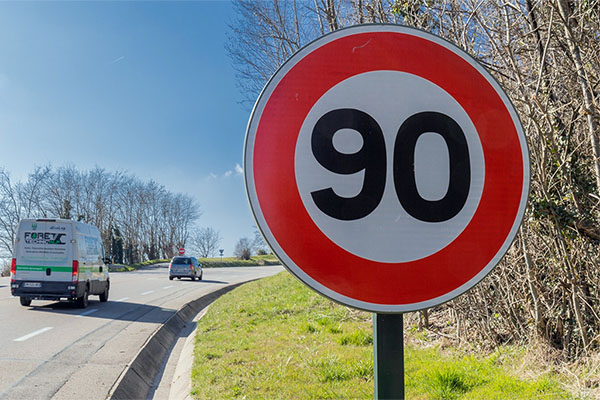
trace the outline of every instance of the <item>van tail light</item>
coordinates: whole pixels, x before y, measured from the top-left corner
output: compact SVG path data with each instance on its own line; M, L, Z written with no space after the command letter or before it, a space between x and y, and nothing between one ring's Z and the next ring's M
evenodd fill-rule
M78 260L73 260L72 269L72 282L78 282L78 269L79 265Z
M15 282L16 268L16 258L12 258L11 263L10 271L11 277L11 282Z
M172 263L169 263L169 268L168 266L169 270L171 270L172 267Z
M190 264L190 270L193 270L194 268L193 264Z

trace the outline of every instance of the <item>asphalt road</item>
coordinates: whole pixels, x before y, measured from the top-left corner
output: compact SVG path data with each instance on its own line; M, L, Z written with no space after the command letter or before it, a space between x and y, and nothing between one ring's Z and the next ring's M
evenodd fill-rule
M0 278L0 337L2 341L0 348L0 399L71 399L75 398L96 399L105 399L111 387L151 334L181 306L201 296L227 285L272 275L282 270L282 267L260 267L204 269L203 281L179 280L169 281L167 266L163 264L134 272L111 274L111 288L108 303L100 303L98 296L90 296L90 303L87 309L79 309L68 303L41 301L33 301L31 307L21 307L18 298L10 296L9 278Z

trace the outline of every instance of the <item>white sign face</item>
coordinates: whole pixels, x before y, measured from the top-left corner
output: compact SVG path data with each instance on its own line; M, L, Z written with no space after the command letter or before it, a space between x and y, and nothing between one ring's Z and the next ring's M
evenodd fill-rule
M475 285L496 265L511 244L524 213L529 187L529 161L525 138L515 110L495 80L469 56L446 41L422 31L394 25L364 25L333 32L304 47L283 65L264 89L251 116L246 141L244 169L249 200L258 226L274 251L290 271L310 287L343 304L375 312L405 312L430 307L452 299Z
M323 95L307 115L299 134L295 157L295 169L298 188L304 206L315 223L326 236L342 248L356 255L370 260L391 263L412 261L431 255L448 245L463 231L475 212L482 192L484 179L484 164L483 153L477 132L467 114L453 98L436 85L417 76L401 72L387 71L377 71L354 76L336 85ZM426 111L436 111L449 116L460 125L467 141L470 159L471 180L467 200L458 214L451 219L434 224L414 218L404 210L397 197L393 177L394 145L399 126L411 116ZM365 169L353 174L343 175L332 172L319 163L312 152L311 143L313 128L319 119L328 112L337 109L341 103L347 108L360 110L368 114L380 125L385 143L385 154L374 156L387 158L385 170L379 173L386 176L385 188L381 201L375 210L365 217L349 221L337 219L326 214L316 205L311 193L330 186L338 196L352 198L362 191L365 179ZM419 195L429 201L441 200L448 193L450 170L448 147L442 136L435 132L422 134L417 141L415 152L415 178ZM362 138L355 130L343 129L333 135L333 149L343 154L356 154L365 147ZM421 93L421 98L412 98L410 93Z

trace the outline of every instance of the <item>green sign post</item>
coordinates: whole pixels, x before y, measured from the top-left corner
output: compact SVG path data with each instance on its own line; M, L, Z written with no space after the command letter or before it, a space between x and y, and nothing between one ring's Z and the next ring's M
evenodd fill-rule
M373 315L374 344L374 367L375 399L379 400L390 399L405 399L404 372L404 351L403 328L403 314L383 314L377 313Z

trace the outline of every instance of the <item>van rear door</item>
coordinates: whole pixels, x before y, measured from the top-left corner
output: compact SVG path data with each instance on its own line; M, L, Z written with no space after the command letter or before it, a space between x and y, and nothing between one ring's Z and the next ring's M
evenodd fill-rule
M16 280L39 282L48 281L71 281L72 273L73 247L72 243L73 235L73 225L68 223L50 220L23 220L20 225L17 235L16 252Z

